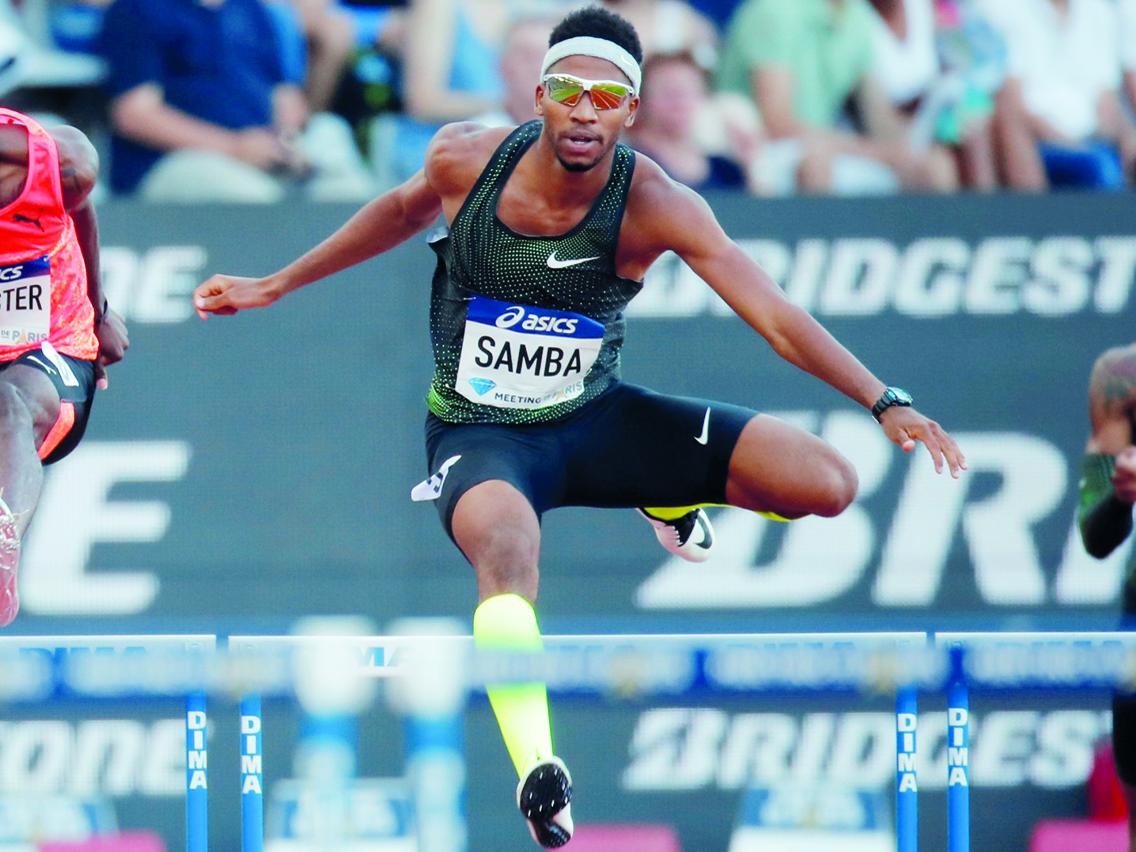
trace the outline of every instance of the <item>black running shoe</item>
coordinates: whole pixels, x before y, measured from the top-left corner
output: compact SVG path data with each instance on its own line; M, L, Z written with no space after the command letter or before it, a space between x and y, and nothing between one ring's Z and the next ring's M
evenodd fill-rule
M653 525L658 540L666 550L688 561L695 562L704 562L710 558L713 545L713 530L706 512L701 508L696 508L681 517L671 520L659 519L640 507L638 512Z
M570 810L572 787L571 778L567 768L559 758L552 756L534 765L519 782L517 790L518 807L527 820L530 832L537 843L546 848L556 848L564 845L571 839L574 828Z

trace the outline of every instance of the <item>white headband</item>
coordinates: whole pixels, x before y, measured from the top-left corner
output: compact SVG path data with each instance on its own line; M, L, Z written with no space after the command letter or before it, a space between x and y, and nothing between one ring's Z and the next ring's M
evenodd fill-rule
M548 49L543 61L541 73L542 77L548 73L548 69L559 60L569 56L583 55L604 59L614 64L627 75L636 93L640 90L641 82L641 70L639 64L630 53L617 44L609 40L590 36L576 36L557 43Z

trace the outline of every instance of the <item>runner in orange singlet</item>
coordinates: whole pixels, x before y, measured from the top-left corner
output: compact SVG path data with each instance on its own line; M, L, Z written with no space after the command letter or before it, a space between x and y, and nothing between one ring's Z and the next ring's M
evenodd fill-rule
M21 541L40 497L44 466L67 455L82 438L96 386L106 388L105 366L121 359L129 343L122 318L108 308L100 287L97 220L89 195L98 174L98 155L84 133L65 125L48 131L28 116L0 107L0 627L13 622L19 607L16 580Z

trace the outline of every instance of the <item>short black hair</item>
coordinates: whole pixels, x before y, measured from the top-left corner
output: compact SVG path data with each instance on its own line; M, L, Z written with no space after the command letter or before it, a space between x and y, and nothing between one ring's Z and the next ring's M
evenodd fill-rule
M644 59L640 40L634 27L622 17L599 6L589 6L568 14L552 31L549 38L549 47L573 37L587 36L605 39L618 45L628 52L640 65Z

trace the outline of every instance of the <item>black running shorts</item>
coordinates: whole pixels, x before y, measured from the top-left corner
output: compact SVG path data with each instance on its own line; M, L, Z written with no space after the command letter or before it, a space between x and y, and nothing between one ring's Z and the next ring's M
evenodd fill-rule
M432 478L415 489L414 499L434 499L448 535L456 502L469 488L488 480L505 480L526 496L539 517L549 509L564 506L619 508L723 503L730 459L743 428L757 413L746 408L706 400L665 396L637 386L619 383L585 407L554 423L525 426L489 424L450 424L430 413L425 426L428 470Z
M47 353L41 349L33 349L10 361L0 362L0 373L14 364L21 364L38 369L51 379L60 397L61 405L59 418L38 449L43 465L49 465L65 457L78 445L86 429L95 392L94 362L82 360L53 351Z

